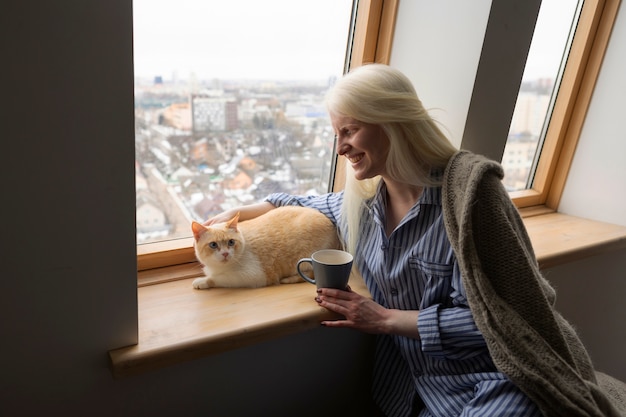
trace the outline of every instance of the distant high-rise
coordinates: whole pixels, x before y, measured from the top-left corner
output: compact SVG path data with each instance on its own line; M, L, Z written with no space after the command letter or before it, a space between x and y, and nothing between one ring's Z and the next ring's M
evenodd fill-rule
M192 128L194 132L223 131L230 131L236 129L238 125L237 112L237 104L234 98L222 96L217 96L205 94L191 95L192 115Z

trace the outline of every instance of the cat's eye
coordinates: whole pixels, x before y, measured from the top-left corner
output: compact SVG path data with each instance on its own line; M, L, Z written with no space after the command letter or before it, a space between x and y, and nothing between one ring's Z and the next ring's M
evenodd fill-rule
M207 245L212 249L218 249L219 247L217 243L215 242L211 242Z
M228 242L228 246L230 247L235 246L235 240L231 239Z

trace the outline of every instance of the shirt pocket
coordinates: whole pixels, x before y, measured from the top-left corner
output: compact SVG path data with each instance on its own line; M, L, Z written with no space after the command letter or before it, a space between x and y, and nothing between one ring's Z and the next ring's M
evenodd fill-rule
M420 310L436 304L441 304L445 307L451 306L454 289L452 285L452 280L454 268L454 264L441 263L429 261L416 257L412 257L409 261L411 269L423 277L423 282L422 299L420 305Z
M426 276L439 277L443 278L452 276L454 264L448 264L440 263L429 261L415 257L410 257L410 264L412 268L416 268L422 271Z

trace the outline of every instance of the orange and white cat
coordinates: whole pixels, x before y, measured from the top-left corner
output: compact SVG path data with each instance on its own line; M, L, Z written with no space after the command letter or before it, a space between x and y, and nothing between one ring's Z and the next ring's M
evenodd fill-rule
M299 259L310 257L313 252L322 249L341 248L336 228L328 218L317 210L304 207L286 206L274 209L254 219L238 222L239 214L227 222L206 226L196 222L191 223L195 241L195 250L197 258L203 265L204 277L193 280L193 287L197 289L206 289L214 287L260 287L279 284L303 282L302 278L297 274L296 265Z

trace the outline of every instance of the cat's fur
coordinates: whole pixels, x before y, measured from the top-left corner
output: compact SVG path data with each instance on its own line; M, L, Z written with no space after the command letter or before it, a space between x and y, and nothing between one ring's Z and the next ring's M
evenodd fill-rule
M265 214L254 219L238 222L239 213L228 222L205 226L193 221L192 228L195 240L194 245L197 258L203 265L205 277L194 279L193 286L197 289L205 289L213 287L259 287L278 284L302 282L302 278L297 274L296 265L299 259L310 257L313 252L322 249L337 249L341 247L335 227L329 219L318 211L310 208L290 206L273 209ZM310 264L306 263L300 266L303 271L307 270L310 276Z

